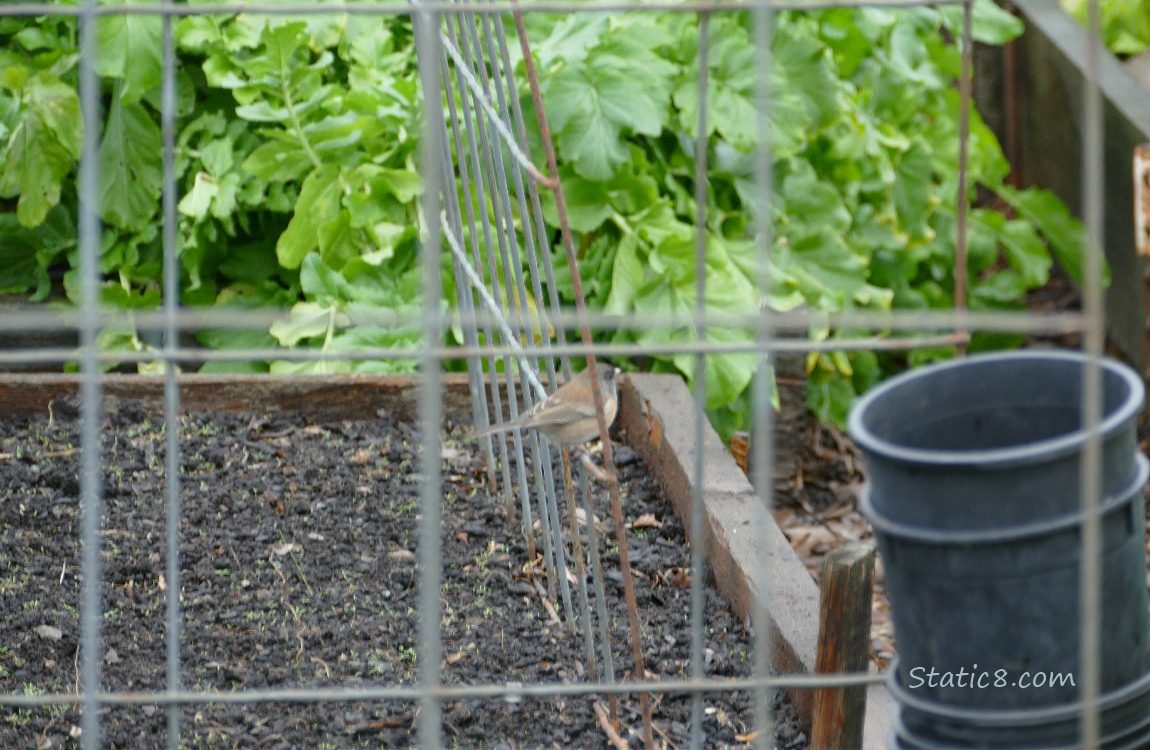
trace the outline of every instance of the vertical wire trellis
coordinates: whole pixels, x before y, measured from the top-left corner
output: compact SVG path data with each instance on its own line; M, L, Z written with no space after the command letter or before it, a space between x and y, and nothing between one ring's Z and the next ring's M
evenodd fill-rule
M511 452L501 440L498 461L489 438L482 443L493 484L500 465L503 490L518 489L526 536L533 538L526 466L531 465L549 582L558 581L569 627L580 621L587 657L603 681L587 686L469 686L452 691L440 683L439 582L441 367L450 352L432 344L441 336L439 259L440 234L450 254L467 348L473 406L481 427L488 415L488 393L498 419L505 399L512 418L547 395L538 372L551 384L571 373L563 313L558 296L538 187L558 188L552 152L549 178L530 162L516 80L500 13L514 11L525 58L529 56L520 13L533 7L479 2L413 4L401 10L379 6L374 12L401 12L411 17L418 41L420 78L428 96L421 165L428 187L422 199L425 349L421 354L420 428L422 433L420 559L420 685L349 689L273 689L228 693L183 690L180 679L180 404L176 363L190 354L179 343L179 332L195 324L183 320L179 306L175 161L176 74L171 22L176 15L198 11L168 0L157 6L116 9L85 0L75 9L25 4L0 7L0 15L60 12L77 16L79 27L79 96L85 128L79 172L78 254L81 302L73 328L80 336L81 456L80 474L82 563L80 681L75 695L0 695L0 704L22 707L74 701L82 706L81 746L87 750L102 748L99 714L103 706L160 703L165 705L168 747L181 745L180 710L188 703L400 699L419 701L419 743L426 748L442 747L441 703L449 696L607 693L612 699L637 687L617 684L605 619L602 570L585 473L578 476L587 529L571 524L571 535L586 534L592 591L580 574L577 608L568 587L556 475L545 440L528 436L529 465L518 434ZM100 222L98 217L100 84L95 68L97 16L110 11L162 15L163 307L164 347L152 356L164 363L167 632L165 691L109 694L101 686L102 565L100 561L103 500L101 351L97 339L110 317L99 305ZM1101 546L1099 518L1101 376L1096 362L1084 372L1081 421L1089 436L1082 459L1082 746L1095 747L1099 743L1100 627L1098 616ZM769 688L784 685L816 686L852 683L849 678L772 677L769 670L770 614L765 608L770 571L757 569L753 678L741 681L706 680L702 662L702 497L696 497L692 518L692 623L691 680L654 683L649 689L683 690L692 696L692 748L703 744L700 716L704 691L750 688L754 695L757 745L769 746ZM1101 278L1102 120L1098 75L1100 54L1098 0L1090 0L1083 152L1084 217L1088 236L1081 320L1084 350L1096 359L1102 355L1105 336ZM755 96L760 130L753 165L759 208L754 214L762 288L766 289L772 236L769 206L773 176L768 143L769 75L756 76ZM697 197L696 400L696 446L701 443L705 395L706 286L705 201ZM773 448L769 377L761 370L753 384L754 409L768 427L753 447L759 517L769 522ZM952 0L963 5L960 162L965 164L970 78L972 0ZM773 15L781 4L749 1L738 6L752 14L758 66L769 69ZM698 97L706 103L708 20L721 3L704 3L659 9L698 14L700 22ZM775 315L764 309L755 329L757 349L767 365L778 345ZM965 208L959 210L955 308L965 309ZM706 106L700 106L696 152L696 191L706 191ZM304 5L308 13L371 12L365 8ZM301 8L236 6L230 12L292 13ZM482 383L482 363L494 375L502 364L503 390L494 376L489 391ZM818 6L909 5L918 3L842 2ZM706 468L699 458L694 467L699 488ZM954 334L971 322L955 313ZM960 174L959 204L964 207L965 169ZM439 92L446 90L447 113L440 112ZM563 240L574 255L569 231ZM573 512L575 496L563 498ZM618 496L613 474L609 489ZM644 740L654 742L648 725Z

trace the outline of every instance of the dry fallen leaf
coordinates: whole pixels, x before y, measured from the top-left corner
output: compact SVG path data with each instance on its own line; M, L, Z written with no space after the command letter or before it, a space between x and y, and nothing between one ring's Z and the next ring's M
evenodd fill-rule
M576 508L575 511L576 520L579 525L586 525L586 511L582 508ZM602 525L602 519L597 515L593 515L593 521L597 528Z
M663 440L664 430L662 420L656 416L652 415L648 421L648 436L650 444L654 448L658 448L661 444Z
M737 431L731 434L730 445L731 454L735 459L737 464L744 474L748 474L749 465L750 443L750 435L744 431Z
M641 515L628 525L631 528L659 528L663 525L661 521L658 521L653 513L646 513Z
M456 463L466 460L470 460L470 452L451 446L443 446L441 450L441 458L446 461Z

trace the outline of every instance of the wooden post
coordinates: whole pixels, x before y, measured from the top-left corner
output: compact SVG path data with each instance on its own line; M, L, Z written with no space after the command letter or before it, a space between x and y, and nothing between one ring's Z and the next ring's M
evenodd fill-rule
M822 573L819 633L815 672L821 674L867 672L869 667L869 641L875 558L875 547L869 543L856 542L844 545L830 553L824 563ZM866 697L866 686L823 688L814 691L811 750L843 750L862 747Z
M1143 364L1143 378L1150 378L1150 143L1135 145L1133 160L1135 249L1143 264L1143 311L1147 319L1144 325L1145 350Z

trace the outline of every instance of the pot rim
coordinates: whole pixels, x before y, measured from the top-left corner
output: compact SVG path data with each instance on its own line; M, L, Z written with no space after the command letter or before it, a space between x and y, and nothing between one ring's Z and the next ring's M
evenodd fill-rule
M899 520L875 508L869 486L865 487L859 497L859 508L874 530L895 539L922 544L953 546L993 545L1010 543L1060 533L1082 527L1090 516L1102 519L1119 512L1124 512L1130 504L1137 501L1150 476L1150 462L1139 453L1136 457L1137 472L1131 483L1116 493L1102 495L1093 511L1078 510L1074 512L1042 517L1029 522L1016 522L1011 525L961 529L926 526Z
M1055 350L1023 350L1003 353L980 354L916 368L901 374L873 388L857 401L848 416L848 431L852 439L865 450L887 458L908 463L939 466L974 466L992 468L1043 461L1079 451L1093 438L1105 440L1133 418L1142 407L1146 386L1133 370L1109 357L1095 357L1075 351ZM1081 428L1065 434L1021 445L977 450L936 450L911 447L878 436L865 423L865 413L875 404L911 382L949 370L976 368L1003 362L1044 360L1084 365L1095 361L1104 373L1110 373L1122 379L1128 388L1127 397L1109 414L1105 414L1093 431Z

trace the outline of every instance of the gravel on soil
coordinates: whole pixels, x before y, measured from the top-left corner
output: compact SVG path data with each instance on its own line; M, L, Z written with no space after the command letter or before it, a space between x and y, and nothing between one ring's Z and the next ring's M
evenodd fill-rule
M229 691L273 687L412 685L417 677L419 466L419 430L383 414L365 421L316 424L294 415L193 414L181 418L181 681L184 689ZM78 684L80 569L78 416L58 403L53 415L0 422L0 648L0 691L22 694L73 692ZM501 501L487 494L468 428L448 423L443 452L442 673L446 685L586 682L585 645L552 620L537 589L541 574L529 561L519 522L503 518ZM104 468L102 688L106 691L162 691L165 686L165 497L163 420L137 404L125 403L104 418L102 464ZM410 701L366 701L188 705L181 708L183 748L392 748L415 744L418 707ZM683 529L637 455L622 445L616 451L627 519L647 668L661 678L685 677L690 669L689 591L671 571L690 565ZM443 705L443 739L448 747L606 747L590 695L508 700L500 699L450 700ZM77 707L0 708L0 748L66 748L79 746ZM705 609L706 673L713 678L744 676L751 673L751 633L708 584ZM142 750L167 746L163 705L109 706L102 711L103 747ZM751 696L744 692L706 694L703 731L709 748L742 747L752 738ZM616 548L602 547L616 673L629 676L631 665ZM686 746L691 709L688 695L653 696L657 741L667 748ZM778 748L806 747L793 707L779 694L773 709ZM620 700L621 734L641 747L637 698ZM596 502L601 538L611 537L606 492L599 490Z

